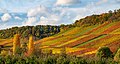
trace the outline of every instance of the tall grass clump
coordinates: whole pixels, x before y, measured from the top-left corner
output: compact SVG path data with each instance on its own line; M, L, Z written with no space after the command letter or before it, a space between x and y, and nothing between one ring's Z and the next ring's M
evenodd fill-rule
M13 45L13 55L15 55L19 53L20 45L20 36L21 35L17 34L15 36L14 34Z

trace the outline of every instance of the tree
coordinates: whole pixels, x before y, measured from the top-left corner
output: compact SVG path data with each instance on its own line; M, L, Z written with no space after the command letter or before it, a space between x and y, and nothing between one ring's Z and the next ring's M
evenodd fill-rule
M17 34L15 36L14 34L13 45L13 55L15 55L19 53L20 45L20 36L21 35Z
M28 54L31 55L34 53L34 47L33 36L31 36L29 37L28 50Z

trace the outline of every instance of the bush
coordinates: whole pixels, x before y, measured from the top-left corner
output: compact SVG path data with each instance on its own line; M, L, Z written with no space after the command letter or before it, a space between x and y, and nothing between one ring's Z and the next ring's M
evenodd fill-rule
M59 56L53 55L45 55L44 57L40 56L41 57L33 56L26 57L24 56L0 56L0 64L118 64L118 63L113 61L113 59L109 58L105 59L105 58L95 60L97 59L93 58L85 59L82 57L78 57L66 55L68 56L64 57L60 55Z
M108 57L112 58L112 54L111 50L107 47L100 47L97 52L96 55L96 57L101 58L110 58Z

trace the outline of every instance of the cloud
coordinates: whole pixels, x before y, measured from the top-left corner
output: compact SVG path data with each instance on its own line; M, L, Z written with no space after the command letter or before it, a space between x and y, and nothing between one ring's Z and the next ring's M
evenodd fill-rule
M120 0L114 0L118 3L120 3Z
M64 6L68 5L66 6L70 5L74 5L75 3L75 5L80 3L80 0L57 0L56 5L64 5L62 6L66 5Z
M32 9L28 10L28 12L27 12L27 17L28 17L27 20L25 23L22 23L26 25L33 25L33 23L36 23L36 22L40 21L39 19L40 19L40 17L43 17L44 16L44 17L47 17L50 16L50 14L47 8L41 5L31 9ZM36 25L34 24L34 25Z
M36 17L37 18L36 22L34 22L35 23L34 25L60 25L60 24L69 24L72 23L76 19L76 16L78 16L80 14L84 12L84 8L68 8L68 7L63 8L63 7L52 8L52 9L50 9L51 10L51 12L48 12L43 14L43 13L40 13L40 14L36 15L34 17ZM77 13L76 10L77 10ZM30 23L27 23L30 24ZM77 18L78 19L78 17ZM39 15L40 15L40 16ZM82 16L82 15L81 16ZM29 18L29 17L28 17ZM80 19L80 18L79 18ZM39 19L39 20L38 20ZM28 21L29 22L29 21ZM33 24L33 23L32 24Z
M21 20L23 19L17 16L13 17L17 20Z
M26 22L23 23L23 25L33 25L35 21L36 22L37 21L36 17L29 17Z
M108 0L100 0L100 1L96 3L96 5L100 5L104 3L108 2Z
M40 14L44 14L47 13L47 8L45 8L45 7L40 5L40 6L33 8L28 11L27 16L30 17L36 16Z
M11 19L11 15L9 13L5 13L1 18L2 21L5 22Z
M59 16L58 16L54 14L52 15L51 15L48 17L41 16L40 19L40 21L36 24L39 25L54 25L59 24L59 20L60 20Z

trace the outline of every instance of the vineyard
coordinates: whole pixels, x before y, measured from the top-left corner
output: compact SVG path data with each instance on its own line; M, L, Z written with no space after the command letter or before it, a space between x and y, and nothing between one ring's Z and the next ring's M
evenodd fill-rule
M42 40L35 41L35 45L41 44L38 46L44 50L52 50L53 52L53 54L58 53L60 53L61 48L63 47L67 47L66 51L68 54L79 55L79 56L82 55L89 55L89 53L92 54L94 54L99 47L104 46L109 46L114 53L117 47L119 47L120 33L119 35L120 31L119 33L120 22L115 22L109 23L107 22L101 25L95 25L87 27L79 27L71 28L63 32L61 32L55 35L45 38L41 39ZM0 45L5 47L6 46L13 46L12 41L13 43L12 39L0 39ZM112 44L114 45L111 45ZM117 44L119 45L116 45Z
M69 52L66 53L71 54L72 54L80 56L80 55L84 55L95 54L96 51L99 47L104 46L109 46L113 52L115 52L114 49L115 51L118 46L119 48L119 44L117 45L114 44L117 44L116 41L118 41L120 38L119 32L120 28L119 30L120 25L119 24L120 22L114 22L110 23L105 23L101 25L92 25L94 26L84 27L85 28L80 27L78 28L78 27L66 30L65 32L61 32L53 36L46 38L48 39L44 38L41 40L37 41L39 45L40 43L43 46L48 46L48 48L52 48L51 50L55 51L53 52L54 54L56 50L56 46L58 50L58 48L66 47L76 49L76 48L80 48L80 51L79 49ZM115 45L113 46L111 45L111 46L108 44L113 44ZM80 28L81 28L83 29L81 30ZM58 52L60 50L59 48Z
M90 18L88 17L87 17L81 20L77 20L74 24L57 26L48 26L50 25L42 26L33 26L19 27L21 28L16 27L5 30L1 30L0 31L0 38L1 36L0 43L0 56L10 55L15 56L19 56L23 59L22 55L23 56L28 57L36 55L36 57L38 57L47 58L49 61L49 54L51 58L52 57L56 57L55 58L59 57L63 56L62 57L66 58L66 56L71 57L71 56L75 59L74 57L77 57L77 59L83 57L99 57L99 55L101 55L100 58L108 58L106 59L112 58L112 61L115 56L115 61L117 56L114 55L118 53L119 53L120 41L120 22L119 17L117 20L115 19L111 21L110 22L108 17L107 19L109 20L103 21L99 21L97 22L98 19L102 19L101 18L99 15L95 17L98 17L97 20L93 21L88 21L84 20ZM16 31L16 33L13 33L12 30ZM89 17L94 17L94 15L93 15ZM18 34L16 30L20 30L18 32ZM44 59L41 59L41 61L44 61ZM6 30L7 34L5 34L5 32ZM9 34L9 32L11 33L13 34ZM29 28L29 30L26 29ZM21 32L24 31L25 30L25 32ZM2 39L5 38L7 39ZM38 60L37 58L36 61ZM103 20L105 20L104 18ZM22 29L23 27L24 29ZM27 32L27 36L26 34ZM107 53L106 51L107 49ZM84 21L86 22L83 22ZM11 36L8 36L9 35ZM57 60L56 61L57 63Z

